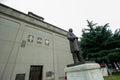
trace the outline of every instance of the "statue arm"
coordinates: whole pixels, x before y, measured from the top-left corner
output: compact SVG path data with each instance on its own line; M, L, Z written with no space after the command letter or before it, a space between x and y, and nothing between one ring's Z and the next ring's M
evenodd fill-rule
M67 36L69 40L75 40L75 37L70 35L68 31Z

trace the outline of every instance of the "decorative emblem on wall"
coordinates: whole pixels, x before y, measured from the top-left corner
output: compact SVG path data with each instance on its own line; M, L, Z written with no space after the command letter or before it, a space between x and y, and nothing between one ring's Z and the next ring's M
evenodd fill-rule
M38 44L42 44L42 38L41 37L37 37L37 42Z
M26 43L26 41L24 40L22 40L21 47L25 47Z
M35 37L36 40L35 40L37 44L42 44L43 40L46 41L43 43L47 46L51 45L50 44L50 40L41 38L42 37L37 37L37 38L32 35L28 35L27 40L27 42L33 43ZM22 45L20 45L25 47L26 41L22 41Z
M28 37L27 41L29 42L33 42L34 38L34 36L32 35L28 35Z
M47 45L47 47L50 43L51 42L47 39L45 39L45 45Z

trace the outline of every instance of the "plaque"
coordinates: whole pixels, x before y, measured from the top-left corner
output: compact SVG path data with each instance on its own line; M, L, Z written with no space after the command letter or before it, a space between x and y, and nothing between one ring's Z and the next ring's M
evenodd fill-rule
M51 71L47 71L49 72L46 72L46 77L52 77L54 74L55 73Z
M16 79L14 80L25 80L25 73L21 74L16 74Z

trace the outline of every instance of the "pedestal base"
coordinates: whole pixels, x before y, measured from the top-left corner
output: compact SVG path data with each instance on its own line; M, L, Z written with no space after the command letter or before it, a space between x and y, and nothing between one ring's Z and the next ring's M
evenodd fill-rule
M103 77L102 73L101 73L99 64L95 63L88 63L79 65L75 66L67 67L63 70L66 72L67 76L67 80L104 80Z

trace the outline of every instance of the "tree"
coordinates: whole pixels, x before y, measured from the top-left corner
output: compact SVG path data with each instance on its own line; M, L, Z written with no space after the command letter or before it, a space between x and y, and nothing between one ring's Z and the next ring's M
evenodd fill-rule
M116 59L118 60L120 57L120 29L116 30L114 34L112 32L109 28L108 30L109 25L108 23L104 25L98 26L97 27L97 23L94 24L92 20L91 22L87 20L88 25L87 26L88 28L87 29L83 29L82 33L83 33L81 38L80 45L82 49L82 50L84 53L83 55L85 59L91 60L95 60L97 62L107 61L110 60L112 61Z

